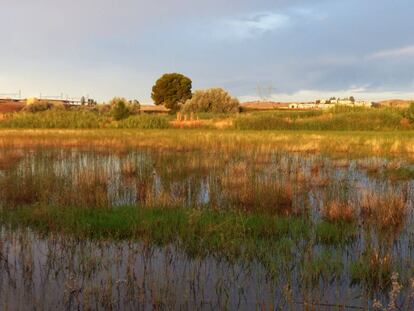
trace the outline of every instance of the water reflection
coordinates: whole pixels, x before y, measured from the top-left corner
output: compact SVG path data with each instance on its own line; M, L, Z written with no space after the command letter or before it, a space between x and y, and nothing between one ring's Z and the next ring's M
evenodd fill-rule
M229 262L216 256L193 258L176 244L160 248L136 242L87 241L56 235L42 236L27 229L11 229L4 223L1 228L0 260L1 266L0 301L2 309L58 309L64 304L67 309L168 309L286 309L299 310L311 307L329 310L337 305L367 308L376 299L386 303L392 273L398 271L405 286L397 302L406 307L410 293L409 283L414 271L413 200L414 183L412 179L389 177L388 171L409 167L404 161L372 158L354 160L330 158L313 154L281 153L225 154L193 152L161 153L145 150L135 150L119 153L108 150L45 149L0 150L0 206L7 207L39 203L59 206L100 207L120 207L124 205L151 206L180 206L221 210L235 210L248 213L267 213L281 217L303 217L315 224L310 238L292 246L289 239L282 239L269 250L267 260L257 260ZM335 232L335 224L316 225L322 219L344 219L347 210L341 206L350 207L355 214L356 229L345 244L336 244L336 237L327 235L326 230Z

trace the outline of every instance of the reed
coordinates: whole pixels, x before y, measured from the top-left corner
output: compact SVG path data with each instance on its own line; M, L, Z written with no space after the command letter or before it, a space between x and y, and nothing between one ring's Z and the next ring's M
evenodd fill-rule
M236 118L234 122L236 129L245 130L298 130L319 131L323 130L348 131L352 130L355 131L374 131L383 130L387 131L412 129L413 125L405 117L405 110L401 109L392 109L388 108L380 109L354 108L344 107L337 107L326 112L318 111L282 111L255 113L241 115Z
M16 250L28 255L33 248L48 253L49 270L68 271L61 267L69 267L68 275L56 278L60 288L67 289L65 297L57 299L68 307L118 308L125 303L133 309L139 309L140 305L133 305L134 300L144 304L146 298L159 308L192 308L211 300L218 309L237 308L237 303L232 300L247 295L248 299L265 307L296 308L296 302L316 306L327 299L339 299L343 303L367 300L367 306L371 308L374 297L380 297L383 304L391 299L386 296L392 284L392 271L398 271L401 276L402 294L406 293L414 266L411 254L412 237L408 232L411 225L412 184L406 180L388 180L384 174L388 169L409 167L411 133L311 133L210 131L150 130L137 131L108 129L96 131L0 131L0 159L4 159L0 174L0 267L5 263L4 255ZM33 285L39 272L36 262L46 262L26 255L16 267L24 269L27 273L16 272L15 277ZM31 240L13 234L31 229L43 239L58 239L60 243L31 247ZM0 284L0 292L15 292L8 280ZM176 299L177 288L186 288L180 295L185 301L184 307ZM177 273L183 276L186 286L177 286ZM130 267L129 262L139 257L141 261ZM232 271L231 283L223 276ZM22 241L22 245L10 247L14 241ZM214 288L218 296L211 296L210 288ZM267 296L259 295L268 286ZM182 271L192 266L190 275ZM93 249L83 248L90 243L94 245ZM130 245L140 244L144 248L135 248ZM253 280L254 288L246 285ZM146 271L144 276L136 272Z
M246 152L258 150L271 152L276 149L287 152L315 153L333 156L359 157L368 156L402 157L414 160L414 137L412 132L373 133L365 132L361 133L321 132L271 132L259 133L254 131L250 132L199 130L185 131L169 129L168 131L156 130L135 131L129 130L100 130L0 130L0 147L12 146L17 147L21 146L77 147L112 148L116 149L135 148L149 148L155 150L173 150L177 151L190 150L219 150L224 153L232 151L245 150Z
M323 218L332 222L340 222L351 223L356 221L358 217L357 216L357 211L355 207L349 202L345 202L331 201L324 205L321 212Z
M390 191L381 194L370 191L363 191L362 198L360 204L361 216L367 225L378 227L384 231L396 231L400 230L405 221L405 218L407 214L407 204L401 194Z

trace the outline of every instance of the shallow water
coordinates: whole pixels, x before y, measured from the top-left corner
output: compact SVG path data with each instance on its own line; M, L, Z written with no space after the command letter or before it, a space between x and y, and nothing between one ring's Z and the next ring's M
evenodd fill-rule
M55 310L63 306L67 309L118 309L122 310L151 309L192 309L213 310L226 308L248 310L255 308L305 310L305 303L312 304L319 310L331 310L337 305L366 308L372 306L374 297L387 304L388 290L367 293L367 284L352 281L350 270L353 264L371 250L380 257L389 257L392 263L392 270L400 273L400 282L404 285L397 302L408 309L409 283L414 274L414 251L413 220L414 180L395 180L385 177L385 171L391 167L409 167L403 160L390 160L379 158L357 159L332 159L318 155L293 153L251 153L225 154L193 152L177 153L159 153L147 150L133 150L125 151L39 148L35 149L5 149L0 152L0 205L5 207L39 203L70 206L98 206L120 208L124 205L153 206L166 205L273 213L289 216L306 214L315 222L322 218L321 208L333 199L358 204L366 192L380 196L390 192L403 198L407 209L403 224L391 234L382 235L376 230L367 230L359 218L356 239L345 245L327 245L313 241L305 241L292 247L292 257L278 261L277 273L272 272L260 262L239 260L231 262L213 255L206 258L191 258L178 244L165 247L156 247L135 241L82 241L53 234L42 236L28 228L11 228L5 223L1 227L0 262L0 306L2 310ZM272 201L266 199L274 194L259 191L270 185L276 185L284 192L291 192L292 203L281 211L273 211Z
M10 230L3 226L1 233L2 247L0 294L2 310L54 310L64 308L75 311L81 306L85 309L109 309L130 310L158 308L162 309L213 310L228 308L241 310L286 308L301 309L306 294L322 308L324 304L363 306L367 302L359 294L359 288L348 288L347 282L335 281L329 284L320 283L318 287L313 289L290 288L284 275L277 278L269 278L264 268L258 262L247 265L239 263L232 263L212 257L199 259L190 258L174 246L159 248L132 242L97 242L66 239L52 235L43 237L29 230ZM295 298L290 301L289 295ZM348 296L342 296L346 292Z

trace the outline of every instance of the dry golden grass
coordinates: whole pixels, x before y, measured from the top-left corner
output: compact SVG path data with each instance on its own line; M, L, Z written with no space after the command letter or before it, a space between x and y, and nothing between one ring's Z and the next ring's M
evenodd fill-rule
M360 203L361 215L366 224L372 225L386 231L388 230L395 231L402 227L407 213L407 205L401 195L397 193L389 191L381 194L371 191L365 191L362 195L362 199Z
M347 159L337 159L339 160L334 160L332 163L332 165L336 168L346 168L350 166L350 161Z
M358 169L367 171L368 173L373 174L378 173L385 167L385 163L383 161L376 158L372 159L361 159L356 162L356 165Z
M316 161L314 162L313 162L310 169L311 173L312 176L316 176L319 175L320 171L324 168L325 164L323 161Z
M121 170L122 176L123 176L128 178L136 176L137 172L137 168L135 164L130 162L131 161L125 161L127 162L123 162L121 166Z
M259 149L270 152L275 150L299 152L308 152L334 155L359 156L396 156L414 160L414 132L385 132L381 133L355 132L350 133L344 132L299 132L277 131L266 132L248 131L238 131L200 130L184 131L171 129L167 130L112 130L108 129L90 130L8 130L0 130L0 147L11 146L15 148L22 147L48 146L55 147L95 147L115 149L138 147L162 150L207 150L213 148L228 151L236 151L242 148L246 151Z
M248 212L264 212L272 214L276 214L288 216L294 213L293 198L293 191L290 182L283 183L276 181L263 181L255 179L249 172L249 168L246 162L239 162L231 165L227 172L221 178L222 189L234 208Z
M344 202L332 201L326 203L323 207L321 211L322 217L327 220L333 222L345 222L349 223L353 222L357 220L357 212L355 207L349 202Z
M189 128L199 128L207 126L211 123L206 120L174 120L176 121L171 121L170 123L173 127L174 128L178 129Z
M23 159L24 155L22 151L16 150L11 150L0 153L0 170L7 170L15 166Z
M81 206L96 207L108 207L109 205L108 194L107 196L108 190L109 176L105 171L101 170L96 171L91 169L85 169L79 171L74 177L74 191L69 192L61 197L66 202L80 202Z

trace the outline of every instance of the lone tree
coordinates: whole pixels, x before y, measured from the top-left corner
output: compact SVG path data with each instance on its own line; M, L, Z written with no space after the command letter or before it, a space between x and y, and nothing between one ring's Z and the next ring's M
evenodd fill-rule
M177 73L168 73L170 74L165 74L159 79L156 82L152 89L152 98L157 106L162 104L173 111L179 110L179 104L185 102L192 97L192 81L187 77L181 74Z

